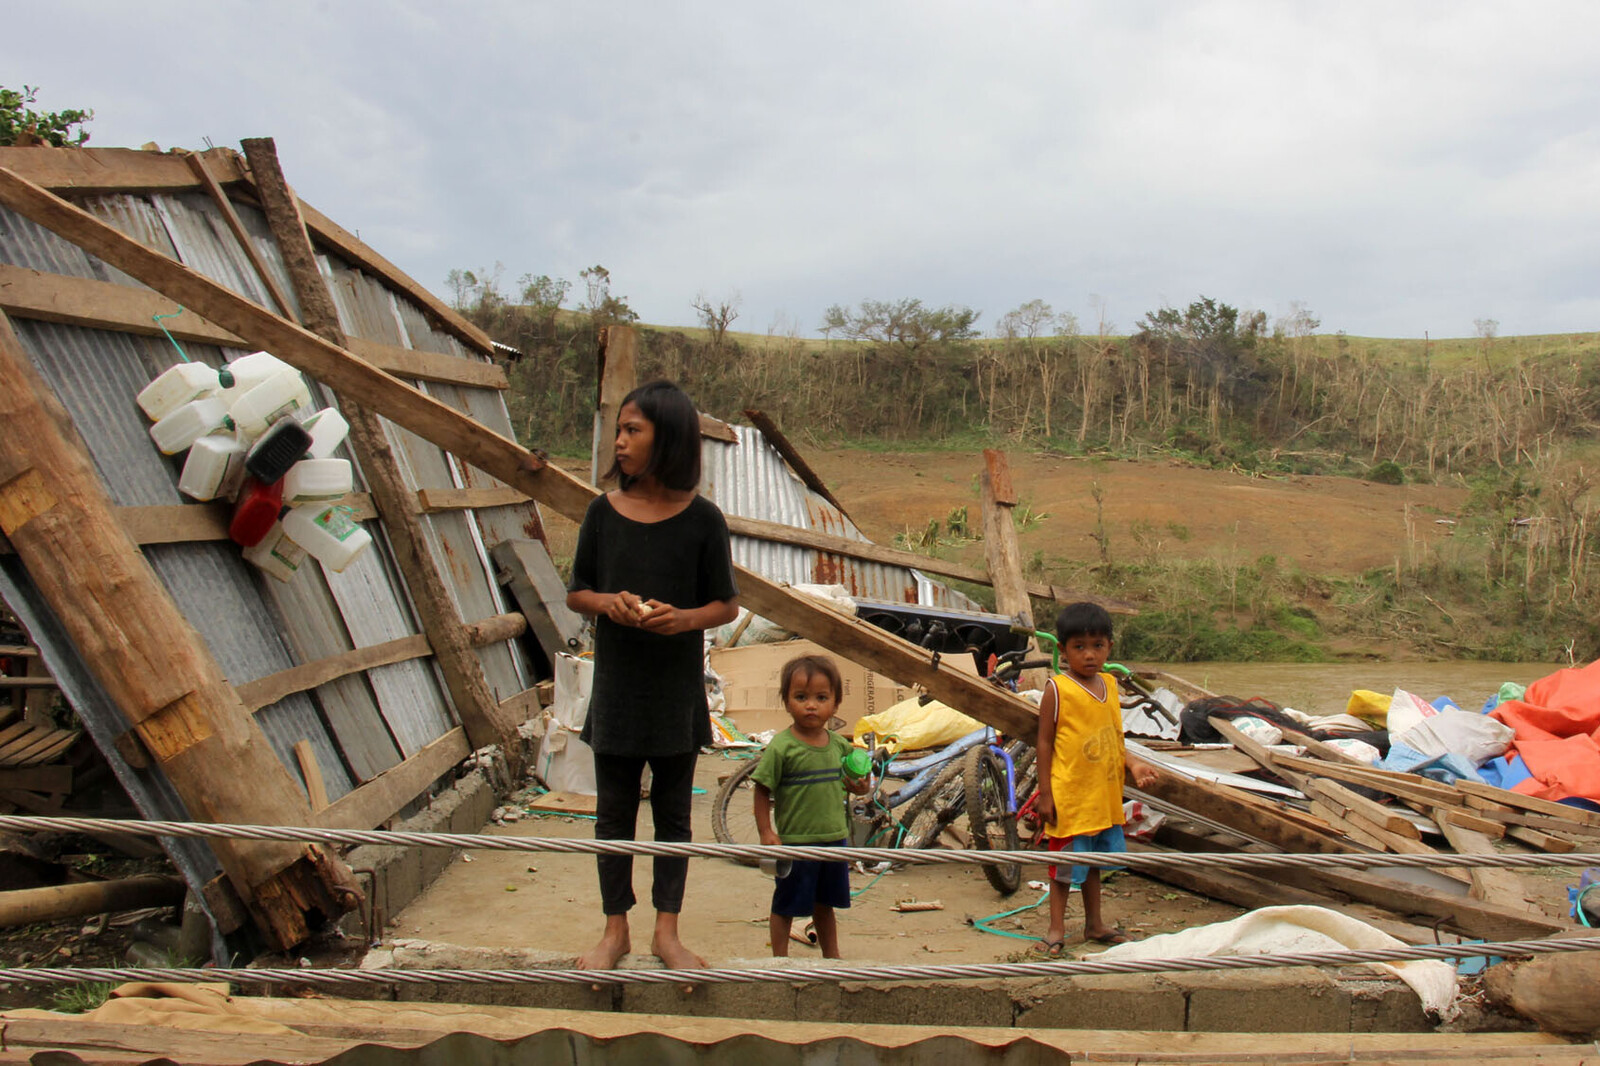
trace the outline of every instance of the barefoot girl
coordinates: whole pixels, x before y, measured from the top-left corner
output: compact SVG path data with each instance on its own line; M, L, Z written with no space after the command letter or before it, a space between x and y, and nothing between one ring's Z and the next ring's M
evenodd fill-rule
M597 793L596 839L634 839L643 768L652 770L650 798L656 841L690 841L690 804L698 749L712 741L703 677L703 631L732 621L738 613L727 526L718 507L696 493L701 473L700 419L689 397L669 382L655 381L633 390L620 406L614 463L607 476L617 478L620 487L592 500L580 529L567 605L595 619L595 670L589 712L581 737L594 751ZM631 856L598 856L598 865L605 930L598 944L578 960L581 968L610 969L631 949L627 914L634 904ZM655 857L652 902L657 913L651 950L671 969L701 967L705 962L682 944L677 930L689 860Z

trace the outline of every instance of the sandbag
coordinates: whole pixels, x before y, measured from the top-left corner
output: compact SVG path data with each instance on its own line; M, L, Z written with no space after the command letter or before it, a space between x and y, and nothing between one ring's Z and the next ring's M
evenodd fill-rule
M1488 716L1459 710L1446 710L1437 713L1400 732L1391 731L1391 740L1429 756L1448 754L1459 755L1474 766L1505 754L1515 734L1510 727Z

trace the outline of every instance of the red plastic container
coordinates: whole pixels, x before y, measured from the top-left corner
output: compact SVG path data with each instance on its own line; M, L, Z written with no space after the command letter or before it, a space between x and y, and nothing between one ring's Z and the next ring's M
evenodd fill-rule
M268 484L248 475L239 495L229 530L230 539L244 547L252 547L261 542L276 522L283 507L283 485L281 479Z

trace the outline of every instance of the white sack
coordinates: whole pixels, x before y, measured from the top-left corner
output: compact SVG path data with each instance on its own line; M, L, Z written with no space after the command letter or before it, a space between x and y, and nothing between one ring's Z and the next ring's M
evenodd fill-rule
M559 652L554 665L554 699L544 713L544 734L537 761L537 774L549 790L594 795L596 790L592 750L578 738L586 721L593 678L594 662Z
M1350 950L1376 950L1407 947L1404 942L1358 920L1326 908L1311 906L1281 906L1258 909L1235 919L1122 944L1088 957L1099 959L1163 959L1239 955L1257 955ZM1454 967L1440 960L1413 960L1390 963L1371 963L1404 981L1417 993L1424 1009L1434 1016L1445 1012L1456 998L1457 980Z
M1488 715L1460 710L1445 710L1396 735L1391 729L1391 740L1405 745L1427 756L1458 754L1475 766L1505 754L1514 736L1514 729Z

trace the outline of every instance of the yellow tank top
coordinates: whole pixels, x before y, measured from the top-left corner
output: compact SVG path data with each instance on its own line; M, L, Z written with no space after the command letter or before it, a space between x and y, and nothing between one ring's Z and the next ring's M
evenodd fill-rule
M1096 699L1082 684L1066 674L1052 677L1057 697L1057 713L1051 774L1052 791L1056 814L1055 822L1046 826L1047 833L1055 838L1092 834L1123 822L1122 793L1124 770L1124 751L1121 710L1116 680L1111 674L1101 673L1105 686L1105 699Z

